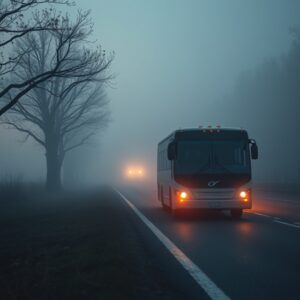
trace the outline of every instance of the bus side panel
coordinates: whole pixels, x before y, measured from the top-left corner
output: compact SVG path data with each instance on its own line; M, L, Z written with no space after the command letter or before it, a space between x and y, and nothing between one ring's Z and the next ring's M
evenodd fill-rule
M164 204L168 204L170 207L169 194L169 189L171 185L172 179L172 171L171 173L172 162L168 160L167 153L168 144L171 141L167 140L162 144L161 143L158 147L157 158L157 191L158 199L160 202L164 201Z

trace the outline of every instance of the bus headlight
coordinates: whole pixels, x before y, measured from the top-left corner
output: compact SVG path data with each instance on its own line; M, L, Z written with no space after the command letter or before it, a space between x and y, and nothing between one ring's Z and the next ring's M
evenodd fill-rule
M239 195L240 199L244 202L248 202L250 197L250 191L248 191L244 190L240 191Z
M247 192L245 191L241 191L240 193L240 197L243 199L247 197Z
M181 203L185 201L185 199L186 201L188 197L188 193L184 191L177 191L176 193L177 197Z
M185 199L187 198L187 193L183 191L183 192L180 193L180 198Z

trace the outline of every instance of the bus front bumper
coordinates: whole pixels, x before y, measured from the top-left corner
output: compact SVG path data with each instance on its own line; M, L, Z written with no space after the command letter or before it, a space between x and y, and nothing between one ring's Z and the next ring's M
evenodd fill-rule
M248 202L244 202L239 199L225 200L211 200L213 199L206 200L202 199L204 200L186 200L182 202L178 202L176 203L176 207L177 209L184 208L190 209L194 208L209 209L219 209L223 210L228 209L233 209L237 208L242 209L251 209L252 205L252 200L251 202L250 198Z

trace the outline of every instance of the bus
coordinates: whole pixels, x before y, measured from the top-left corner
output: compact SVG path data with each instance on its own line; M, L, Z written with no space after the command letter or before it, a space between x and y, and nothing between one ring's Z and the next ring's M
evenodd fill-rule
M158 199L161 203L163 208L175 213L182 209L206 209L229 210L233 218L237 218L241 217L243 213L243 209L250 209L252 205L251 178L251 159L258 159L258 148L255 139L249 139L247 131L243 129L231 128L225 128L208 126L192 129L183 129L177 130L169 135L158 144L157 159L157 185Z

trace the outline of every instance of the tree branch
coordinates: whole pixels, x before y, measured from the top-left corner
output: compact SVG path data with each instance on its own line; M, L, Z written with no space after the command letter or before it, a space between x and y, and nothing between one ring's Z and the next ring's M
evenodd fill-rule
M42 145L45 146L45 142L41 140L38 136L33 133L32 130L30 130L23 128L12 122L7 121L3 121L2 123L12 126L12 127L20 132L25 133L31 137L37 142Z

